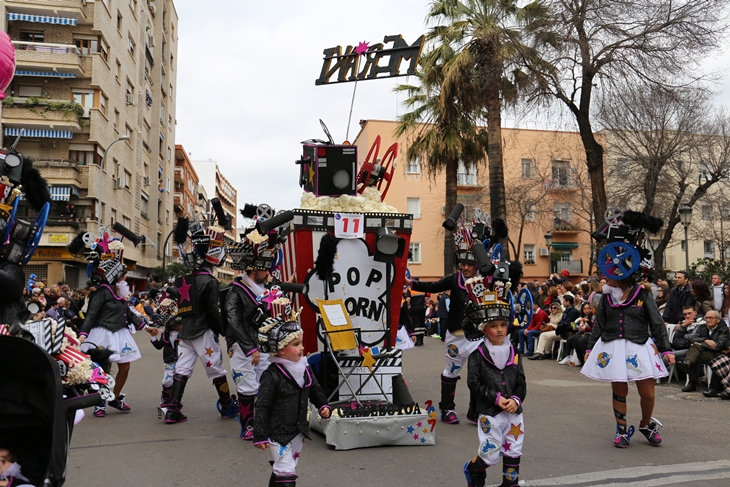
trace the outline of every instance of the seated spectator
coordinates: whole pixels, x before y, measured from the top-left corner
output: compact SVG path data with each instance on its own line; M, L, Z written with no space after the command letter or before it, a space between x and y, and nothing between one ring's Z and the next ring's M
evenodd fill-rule
M725 282L723 285L723 297L721 309L721 315L726 323L730 326L730 282Z
M730 400L730 349L726 349L719 356L712 360L709 364L712 374L709 390L703 393L707 397L718 397L723 400Z
M709 311L714 310L714 304L712 295L706 283L699 279L694 279L690 285L690 291L695 300L695 308L698 315L704 315Z
M59 298L56 302L51 304L51 306L47 309L45 313L45 317L50 318L57 321L61 315L59 311L59 306L62 305L66 298Z
M551 354L552 349L554 342L559 341L560 337L554 333L563 316L563 307L559 303L555 302L550 305L550 316L549 314L550 321L542 326L540 330L541 331L536 352L536 354L528 358L530 360L542 360L548 358Z
M544 310L548 307L549 303L545 304L548 297L548 291L549 287L545 284L537 286L537 302L540 308Z
M533 337L539 337L541 327L550 321L548 314L543 310L540 307L537 300L533 300L533 316L528 326L520 330L518 336L518 353L522 354L526 348L525 356L528 357L533 354Z
M77 210L74 204L70 204L69 206L69 210L68 211L69 217L72 221L76 221Z
M573 325L580 317L580 313L574 305L575 299L571 292L566 292L563 296L563 304L564 308L563 315L555 331L556 334L562 339L566 339L573 334Z
M556 286L550 286L547 291L547 297L544 302L544 309L549 310L550 305L554 303L560 303L558 297L559 293Z
M698 332L699 326L705 324L704 317L698 317L694 305L685 305L683 311L684 321L675 328L673 339L671 345L677 360L683 359L692 343L691 339Z
M576 330L571 336L567 338L567 343L566 358L559 364L571 364L577 366L582 365L582 359L585 355L590 334L596 319L595 312L595 308L590 303L586 302L581 307L581 316L575 323ZM577 362L569 360L574 350L578 358Z
M682 392L692 392L697 390L697 386L699 382L700 370L703 364L708 364L713 360L720 355L722 351L730 347L730 330L722 320L718 311L711 310L705 315L706 325L699 325L697 335L692 337L692 344L686 355L686 359L677 362L677 367L689 374L689 381L686 386L682 389Z

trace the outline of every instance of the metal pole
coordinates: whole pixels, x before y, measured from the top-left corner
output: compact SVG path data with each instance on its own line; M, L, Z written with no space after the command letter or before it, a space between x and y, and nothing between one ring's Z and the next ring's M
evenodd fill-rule
M390 263L386 263L386 320L387 324L385 338L385 345L386 349L390 349L392 345L391 338L391 329L392 325L391 321L392 317L391 306L391 293L393 287L390 282Z
M689 227L689 225L684 225L684 261L685 267L684 265L684 270L687 271L687 276L689 276L689 242L687 239L687 227Z
M100 232L102 227L102 201L103 179L103 170L106 156L108 152L114 144L120 141L129 139L129 136L124 135L111 143L104 152L100 163L99 176L99 183L98 206L98 213L97 217L98 225L98 232Z

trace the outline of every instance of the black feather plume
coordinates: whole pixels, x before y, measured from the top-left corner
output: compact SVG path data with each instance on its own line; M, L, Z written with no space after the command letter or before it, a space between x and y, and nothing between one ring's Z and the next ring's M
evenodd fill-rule
M508 234L508 228L504 220L500 218L496 218L492 224L493 236L499 239L503 239L507 238Z
M334 258L337 252L337 247L338 241L331 233L326 233L321 240L317 257L315 263L316 274L321 280L326 281L332 274L334 262Z
M83 240L83 236L85 235L85 232L79 232L76 236L70 243L68 247L69 252L73 255L82 255L85 250L86 250L86 246Z
M630 210L626 210L623 215L622 219L625 224L633 228L642 228L653 234L657 233L662 227L664 223L662 219L660 218L653 217L644 213L634 211Z
M51 203L52 201L46 180L42 177L40 173L32 164L32 159L28 158L24 158L21 176L21 183L25 197L28 202L36 211L40 211L46 202Z
M240 210L240 212L244 218L252 219L256 216L257 206L252 204L245 204L244 208Z
M188 218L184 217L179 217L174 231L173 238L174 242L178 244L184 244L187 239L188 234L189 222Z
M520 262L512 259L509 263L509 277L511 284L511 291L516 291L523 275L523 267Z

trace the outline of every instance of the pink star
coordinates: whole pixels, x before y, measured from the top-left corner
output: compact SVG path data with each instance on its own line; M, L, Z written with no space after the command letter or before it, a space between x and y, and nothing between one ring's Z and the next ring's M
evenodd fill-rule
M210 368L212 365L213 364L209 361L208 360L205 364L206 369L207 368Z
M417 424L417 427L421 428L420 427L422 426L422 422L419 421Z
M369 43L367 42L360 42L356 48L355 47L354 51L358 56L363 54L367 51L369 47Z
M505 452L507 452L511 451L511 446L506 439L503 445L503 448Z
M189 291L192 286L191 284L187 284L187 283L184 276L182 279L182 284L178 289L178 290L180 294L180 303L184 302L185 301L190 301Z
M414 440L418 440L419 439L419 435L418 434L414 434L414 437L413 435Z
M295 460L299 458L300 456L300 452L295 452L293 455L293 459Z
M248 417L248 415L252 412L251 409L252 409L250 404L248 404L245 406L240 407L241 418L242 417Z
M660 364L655 362L655 364L656 368L660 371L662 370Z

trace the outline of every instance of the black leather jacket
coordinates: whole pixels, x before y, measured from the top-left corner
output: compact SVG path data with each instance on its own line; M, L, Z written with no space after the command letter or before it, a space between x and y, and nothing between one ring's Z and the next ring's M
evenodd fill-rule
M252 320L259 308L266 313L266 306L257 304L254 293L242 282L236 280L230 287L224 303L224 313L223 317L226 321L226 340L228 349L236 342L247 357L258 349L258 325Z
M310 367L307 367L307 376L302 389L289 374L285 367L279 364L272 363L262 375L255 406L254 423L254 444L267 442L270 438L282 445L288 445L300 432L311 440L307 417L308 405L309 401L321 410L326 404L326 397L321 387L318 383Z
M677 287L672 288L662 316L663 320L667 323L673 324L678 323L682 323L683 319L683 309L685 305L695 305L695 300L691 293L689 283L681 290Z
M600 337L605 342L621 338L643 345L649 338L651 332L660 353L671 352L671 346L669 342L666 327L651 292L636 284L630 291L628 299L622 304L615 305L608 294L602 296L597 313L597 318L588 342L587 350L591 350Z
M82 335L88 335L91 329L97 327L101 327L114 332L121 330L131 323L138 329L144 328L145 324L130 309L126 300L118 297L116 295L108 284L102 284L92 296L87 311L81 332Z
M514 350L511 346L511 356L502 370L493 364L490 354L483 340L476 351L469 355L467 383L470 390L475 396L476 413L480 415L496 416L503 410L497 405L498 397L503 397L507 399L516 398L519 406L517 412L518 414L522 412L522 404L526 396L526 380L523 367L519 356L515 354Z
M722 320L711 332L706 324L699 325L697 332L691 336L689 340L693 343L702 343L703 349L720 352L721 351L730 348L730 330ZM713 348L703 342L708 339L716 342L717 346Z
M465 288L461 287L464 285L464 279L460 272L450 274L437 281L427 282L423 282L414 280L410 283L413 290L422 292L435 293L450 290L450 302L447 323L448 331L453 332L462 329L462 322L465 312L465 304L468 298L468 294Z
M219 282L211 273L205 270L201 270L193 273L193 285L189 292L194 292L195 296L195 308L192 313L183 314L182 317L181 327L179 335L180 339L192 340L201 336L210 328L216 335L221 333L221 317L219 309ZM179 306L181 309L184 305L182 297Z

